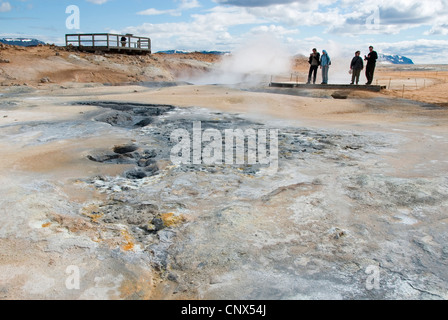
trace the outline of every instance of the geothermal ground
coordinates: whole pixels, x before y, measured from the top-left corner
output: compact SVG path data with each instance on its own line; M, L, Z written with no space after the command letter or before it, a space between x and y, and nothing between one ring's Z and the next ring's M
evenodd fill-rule
M378 81L393 82L392 87L379 93L356 91L343 92L347 99L333 99L331 90L304 91L268 88L267 83L230 85L197 85L185 83L185 74L212 73L218 62L208 57L133 57L82 55L41 46L43 57L28 49L29 59L41 59L40 73L33 76L25 67L13 73L11 47L1 53L12 61L5 68L2 63L3 85L0 89L0 191L0 298L8 299L448 299L448 211L448 138L445 69L408 70L384 67L378 71ZM200 122L202 131L213 129L223 133L228 129L277 130L278 162L265 164L174 164L170 153L179 141L173 141L171 134L180 128L192 135L194 124ZM101 71L101 65L112 58L125 74L140 64L141 77L126 85L104 85L97 81L106 75L112 77L112 70ZM425 85L402 93L402 85L417 79L424 79ZM71 79L79 63L91 81ZM306 66L299 62L292 71L303 76ZM152 82L162 68L166 77ZM50 75L45 75L56 58L57 64ZM97 68L93 75L88 72L89 68ZM267 137L268 150L273 137Z

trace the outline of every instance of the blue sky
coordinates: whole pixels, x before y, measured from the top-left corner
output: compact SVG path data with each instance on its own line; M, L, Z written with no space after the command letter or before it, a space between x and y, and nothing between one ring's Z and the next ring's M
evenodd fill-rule
M211 50L232 51L242 46L251 39L273 36L292 54L308 54L313 47L329 50L334 56L352 54L355 50L367 51L367 47L372 44L379 52L403 55L411 58L418 63L448 63L448 56L445 51L448 47L448 0L417 1L409 0L383 0L363 2L356 0L170 0L163 1L130 0L0 0L0 37L33 37L63 46L65 33L87 33L96 32L129 33L152 38L153 51L172 49L185 50ZM80 11L80 29L74 30L67 29L66 21L69 16L65 10L70 5L76 5Z

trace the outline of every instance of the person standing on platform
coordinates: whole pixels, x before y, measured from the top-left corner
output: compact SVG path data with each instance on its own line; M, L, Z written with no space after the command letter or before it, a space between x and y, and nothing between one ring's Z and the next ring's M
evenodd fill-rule
M358 85L361 71L364 69L364 64L363 60L360 56L360 51L356 51L355 56L352 60L351 62L350 69L352 73L352 77L351 84L352 86L356 81L356 85Z
M378 58L378 56L377 52L373 50L373 46L370 46L369 49L370 53L366 56L364 60L367 61L366 72L367 81L366 85L371 85L373 80L375 68L376 68L376 62Z
M331 64L331 60L326 50L324 50L323 49L322 54L320 61L320 66L322 70L322 83L320 84L328 84L328 76L329 68Z
M318 50L315 47L312 51L314 52L310 54L309 62L310 66L309 72L307 85L308 84L310 84L312 76L313 76L313 84L315 84L316 83L317 73L318 68L320 64L320 53L316 51Z

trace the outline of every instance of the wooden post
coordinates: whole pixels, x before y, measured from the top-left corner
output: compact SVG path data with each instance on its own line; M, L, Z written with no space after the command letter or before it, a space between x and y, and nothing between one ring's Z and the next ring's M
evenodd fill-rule
M78 47L81 47L81 35L78 35Z
M109 34L107 34L107 48L108 50L110 45L109 42Z
M96 35L92 34L92 47L95 48L95 36Z
M390 77L389 84L389 91L391 87L391 79Z

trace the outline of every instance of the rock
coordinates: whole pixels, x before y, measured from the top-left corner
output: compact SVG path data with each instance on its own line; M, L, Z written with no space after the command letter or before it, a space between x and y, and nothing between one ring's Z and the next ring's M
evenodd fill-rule
M118 186L113 186L112 191L117 192L122 192L122 189Z
M152 165L156 163L156 161L151 159L145 159L143 158L138 161L138 166L141 167L147 167Z
M349 94L348 92L344 91L338 91L334 92L331 96L335 99L347 99Z
M0 63L10 63L10 60L8 59L0 59Z
M157 151L153 149L151 150L144 150L142 157L144 159L148 159L155 158L157 155Z
M135 179L139 180L144 178L147 177L147 174L144 172L140 170L134 169L135 170L128 171L125 175L126 178L131 179Z
M105 182L101 180L95 180L94 183L95 186L97 186L101 187L106 185L106 182Z
M115 160L119 158L119 155L100 154L95 154L93 155L88 155L87 158L92 161L97 162L104 163L110 161Z
M44 77L40 79L40 83L50 83L51 81L49 77Z
M165 226L163 220L159 217L157 217L153 219L151 224L154 226L154 231L158 231L163 229L167 226Z
M155 231L159 231L166 228L171 227L176 227L182 224L186 221L185 217L182 215L176 215L173 213L162 213L164 214L159 214L155 217L154 218L149 225L153 226Z
M152 176L156 175L159 171L159 169L156 163L152 163L154 164L151 164L145 168L146 175L148 176Z
M136 151L138 148L138 146L131 144L127 145L121 145L115 146L113 150L115 153L122 154L130 153Z
M135 127L144 127L152 123L152 119L151 118L148 118L144 119L135 124Z
M346 231L341 229L337 227L336 227L329 229L329 233L333 239L338 240L342 238L347 236L347 232Z
M178 278L177 275L173 274L175 273L170 272L167 277L167 279L174 282L178 282Z

